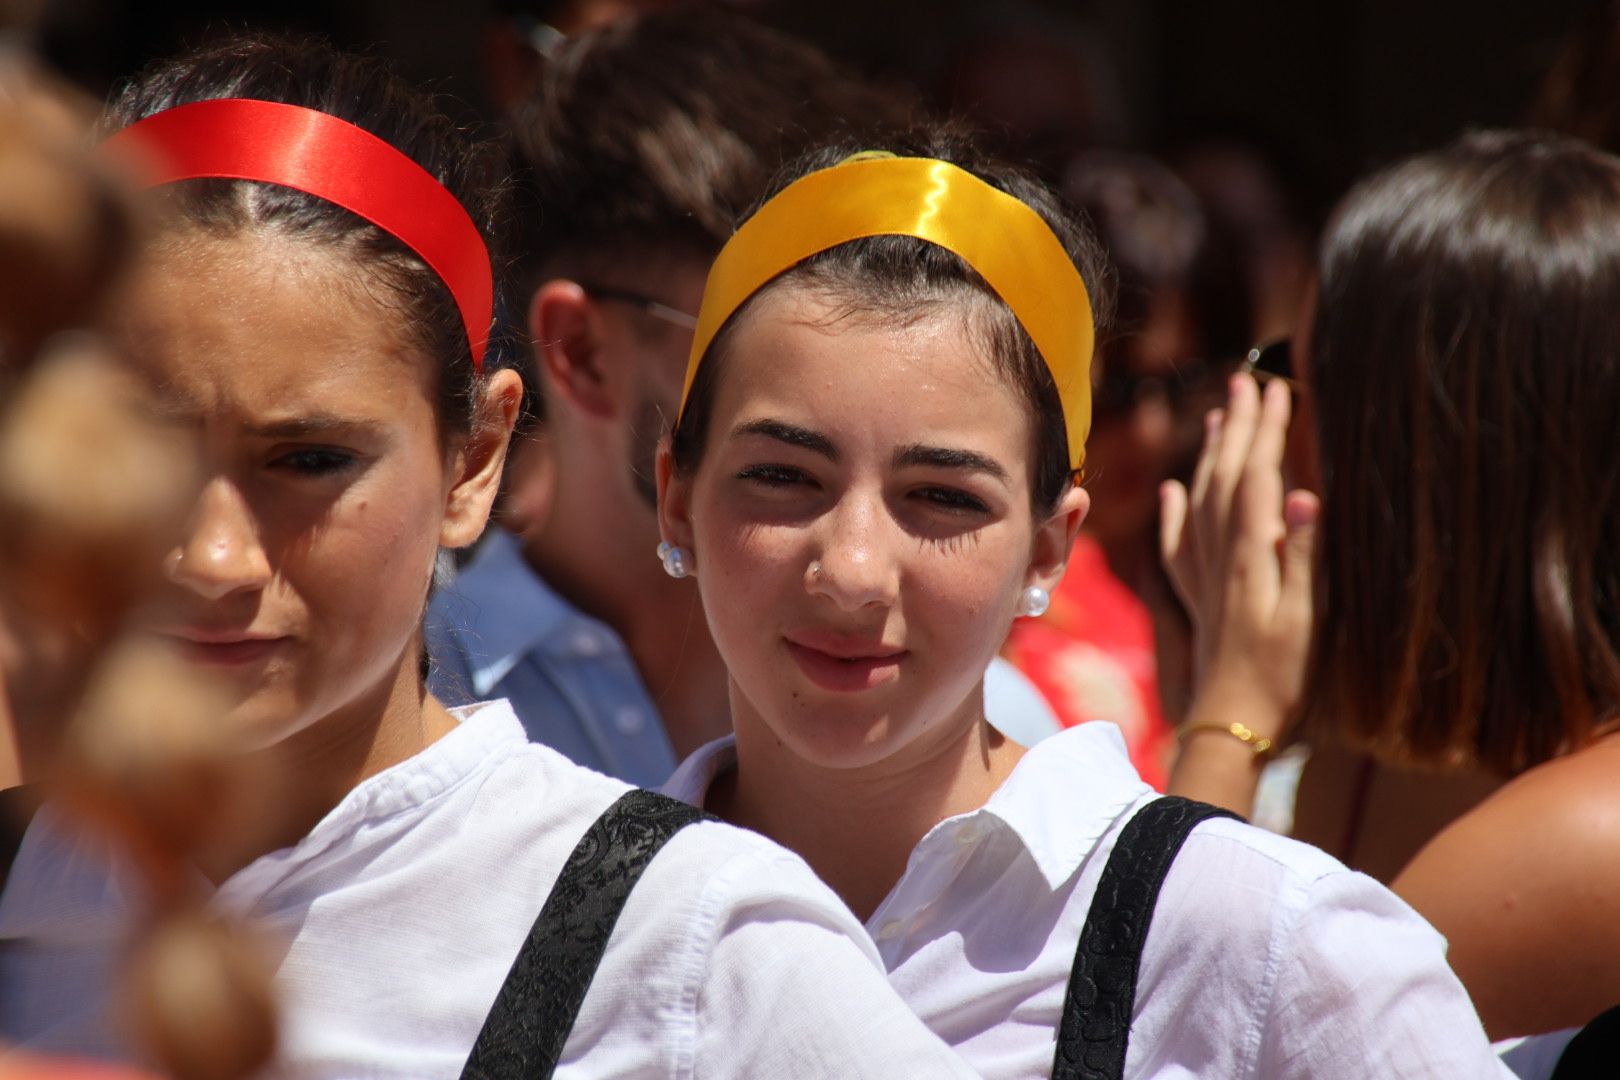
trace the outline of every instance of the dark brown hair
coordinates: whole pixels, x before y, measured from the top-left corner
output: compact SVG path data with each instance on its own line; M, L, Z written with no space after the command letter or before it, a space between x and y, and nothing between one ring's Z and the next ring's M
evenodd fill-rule
M181 58L158 62L114 95L103 124L109 132L183 103L224 98L245 98L303 106L346 120L381 138L422 166L463 204L490 244L501 202L500 188L492 182L499 157L468 139L430 97L413 89L379 61L338 51L317 38L246 36L223 41ZM170 184L162 191L186 225L224 235L248 228L274 230L340 251L382 284L423 351L443 364L439 394L440 420L448 430L466 431L472 424L476 385L466 330L447 285L401 241L347 210L291 188L253 181L204 179ZM492 333L484 368L494 370L508 352L499 333Z
M736 312L716 336L694 380L679 424L672 433L675 467L688 473L696 468L704 451L717 380L723 371L729 337L740 316L763 295L782 287L812 288L839 299L844 314L908 320L947 304L959 311L999 373L1023 395L1033 419L1032 505L1039 516L1050 512L1074 478L1069 459L1065 423L1055 382L1035 345L1004 302L958 255L925 241L907 236L877 236L845 243L803 261L759 291ZM948 129L931 128L881 147L901 155L931 157L951 162L1030 206L1050 226L1087 286L1099 335L1107 327L1112 291L1098 243L1047 187L1027 173L983 157L970 140ZM822 148L799 160L779 177L766 199L808 174L832 166L857 151L875 147L851 144Z
M1143 332L1156 295L1168 290L1184 294L1196 333L1195 354L1176 358L1181 361L1239 358L1250 345L1250 314L1253 304L1241 265L1226 238L1212 227L1199 196L1165 165L1148 156L1111 150L1092 150L1073 157L1064 171L1061 190L1066 199L1087 219L1105 250L1115 277L1115 307L1111 339L1100 343L1099 353L1108 358L1129 356L1129 339Z
M1305 695L1307 720L1332 724L1356 742L1391 756L1427 763L1477 763L1510 774L1589 743L1620 712L1620 455L1614 447L1620 380L1620 161L1571 140L1534 133L1474 134L1382 172L1358 186L1339 207L1324 240L1310 373L1323 466L1320 623Z
M547 60L531 98L513 114L517 198L518 287L530 293L548 272L580 273L574 265L580 259L644 262L648 256L692 257L706 264L719 251L742 213L786 162L821 142L904 126L910 120L908 103L886 90L854 78L816 49L732 11L682 5L681 9L627 20L563 42Z

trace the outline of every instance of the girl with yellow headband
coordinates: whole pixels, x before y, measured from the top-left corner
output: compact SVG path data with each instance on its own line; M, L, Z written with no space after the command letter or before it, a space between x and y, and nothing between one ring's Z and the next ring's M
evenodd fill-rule
M1089 506L1079 476L1089 415L1092 298L1105 295L1097 247L1039 184L931 136L910 156L840 151L813 156L743 224L710 271L680 416L659 457L661 556L670 574L696 576L711 631L729 666L733 736L701 749L664 789L798 851L864 921L902 998L986 1077L1490 1076L1500 1068L1434 931L1389 892L1317 851L1180 800L1160 798L1136 776L1111 725L1081 725L1026 751L985 724L981 676L1016 616L1038 617Z

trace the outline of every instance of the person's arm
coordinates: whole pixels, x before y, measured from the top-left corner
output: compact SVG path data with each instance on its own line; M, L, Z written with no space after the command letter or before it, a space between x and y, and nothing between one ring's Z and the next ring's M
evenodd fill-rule
M1487 1077L1512 1075L1493 1051L1469 997L1446 961L1444 939L1400 899L1366 876L1340 870L1312 881L1292 909L1292 920L1281 929L1277 979L1261 1040L1255 1075L1289 1080L1376 1077Z
M1451 963L1470 992L1492 1037L1503 1038L1581 1026L1620 1000L1620 801L1614 778L1620 775L1620 747L1601 744L1525 774L1437 835L1396 878L1392 887L1449 939Z
M1263 758L1258 749L1277 745L1296 706L1308 655L1312 613L1312 552L1319 505L1314 495L1301 491L1285 493L1281 467L1290 413L1288 388L1276 382L1261 396L1251 376L1233 378L1227 407L1208 416L1205 443L1189 490L1173 480L1163 488L1161 549L1168 573L1194 625L1197 692L1179 733L1183 746L1171 776L1169 792L1249 814Z

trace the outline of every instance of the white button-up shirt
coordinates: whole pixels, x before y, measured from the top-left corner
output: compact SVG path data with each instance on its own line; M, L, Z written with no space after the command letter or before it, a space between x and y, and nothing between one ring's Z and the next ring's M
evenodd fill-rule
M1229 819L1201 824L1182 847L1158 899L1139 974L1125 1073L1127 1077L1293 1078L1486 1077L1503 1074L1463 988L1446 964L1442 937L1387 889L1314 848ZM1135 775L1116 727L1094 722L1064 732L1033 747L982 809L939 822L914 848L903 876L866 924L895 986L915 1011L987 1078L1050 1077L1058 1023L1080 933L1108 855L1125 821L1156 794ZM728 738L697 751L673 776L664 791L700 806L713 778L735 765L735 747Z
M299 845L263 856L224 882L213 901L217 909L252 919L278 946L275 985L285 1010L281 1060L273 1075L319 1078L456 1078L514 957L568 855L591 822L628 787L574 765L549 748L529 743L508 706L495 703L465 711L462 724L424 752L359 784ZM859 923L798 857L751 833L708 821L681 830L651 863L627 902L564 1050L558 1078L647 1077L932 1077L970 1075L966 1066L908 1010L889 984ZM40 1048L121 1052L109 1028L111 975L136 906L129 881L69 835L47 807L28 830L0 904L0 1037Z

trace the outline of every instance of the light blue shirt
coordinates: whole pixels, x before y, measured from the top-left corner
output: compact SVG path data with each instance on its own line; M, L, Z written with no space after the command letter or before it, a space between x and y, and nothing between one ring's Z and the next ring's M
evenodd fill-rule
M518 541L506 531L492 527L472 560L450 584L438 590L429 606L424 628L431 662L428 686L449 707L494 698L507 698L532 741L549 745L577 763L639 786L658 788L678 764L661 719L624 644L611 628L573 608L538 576L523 557Z

